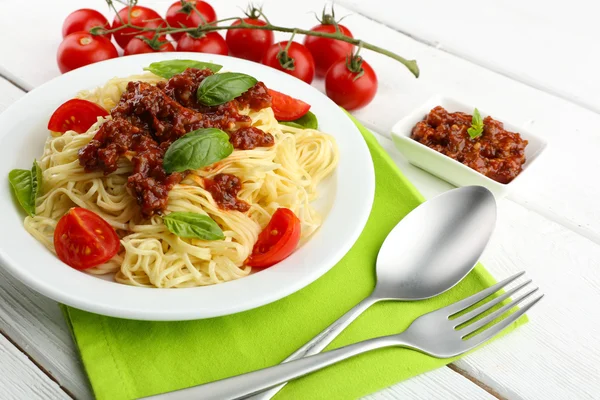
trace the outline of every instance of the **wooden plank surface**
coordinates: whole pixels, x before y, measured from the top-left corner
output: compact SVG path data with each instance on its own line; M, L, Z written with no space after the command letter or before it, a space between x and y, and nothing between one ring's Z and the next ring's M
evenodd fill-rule
M69 397L56 383L51 380L33 363L20 351L7 340L4 336L0 334L0 397L4 400L21 400L25 399L32 400L60 400L69 399Z
M455 54L481 66L536 88L553 93L595 111L600 111L600 99L596 94L600 88L600 80L593 78L600 67L600 57L595 49L600 30L595 18L600 11L600 3L588 0L576 0L565 3L540 0L517 1L488 0L483 3L477 0L458 0L454 1L422 0L409 3L386 0L339 0L338 2L358 13L379 21L443 51Z
M62 317L57 303L31 290L1 269L0 271L0 329L18 345L48 373L55 379L72 395L78 399L89 399L93 398L87 379L68 329ZM446 368L442 368L399 384L371 396L372 399L389 399L393 398L420 399L426 394L428 398L440 400L459 397L448 397L453 393L458 394L463 393L474 399L493 399L488 393L458 374ZM23 95L22 91L0 77L0 91L6 95L0 98L0 112ZM11 367L18 376L20 368L31 367L27 364L18 364L12 363ZM0 384L13 385L7 380L3 380L0 374Z
M513 63L484 52L460 35L443 28L440 41L431 46L421 42L436 42L435 36L424 36L435 23L426 23L431 17L431 0L398 9L383 7L392 3L384 0L341 0L352 9L388 23L393 29L356 14L343 21L355 35L419 61L423 77L416 81L396 63L377 54L365 53L365 57L378 73L381 87L374 102L355 115L373 129L386 134L396 120L434 93L443 93L477 105L518 126L526 127L549 140L550 145L544 158L509 198L499 203L500 214L497 231L483 259L489 270L499 278L525 268L548 296L531 314L532 322L515 333L474 353L458 363L459 367L508 398L594 398L600 390L599 373L600 355L593 345L600 322L595 306L600 300L599 252L600 234L600 210L597 206L600 189L595 182L600 161L596 156L600 140L597 129L600 116L573 103L580 103L593 110L598 81L588 79L594 60L573 47L585 66L576 65L577 77L561 75L562 69L572 71L573 63L536 63L556 55L554 51L536 51L534 60L524 57ZM6 279L0 285L17 304L1 317L4 326L12 325L23 332L12 334L33 349L20 345L72 391L84 397L89 394L66 333L62 333L54 305L42 299ZM65 15L75 8L69 0L37 3L39 12L32 16L34 29L23 31L18 43L6 35L0 35L0 43L12 57L0 58L0 71L24 87L34 87L59 74L53 61L60 38L60 24ZM381 398L484 398L490 396L451 370L441 369L376 394ZM265 0L265 9L271 19L282 25L311 26L315 22L309 10L317 11L323 6L321 0L306 0L300 3L278 2ZM449 185L407 164L388 140L380 139L400 167L427 197L448 189ZM510 26L512 16L535 19L533 26L553 26L551 16L560 15L560 10L547 5L534 17L527 5L510 5L519 11L511 14L499 1L492 1L490 8ZM0 24L7 31L17 29L18 21L10 16L20 8L19 2L3 2ZM234 0L213 2L219 15L234 15L245 2ZM0 81L0 106L7 105L22 94ZM445 11L447 21L464 18L470 0L460 0L459 5ZM488 60L499 74L481 67L484 63L468 54L467 49ZM77 7L102 8L100 1L82 0ZM143 1L163 13L170 2ZM479 1L474 9L486 15L490 12ZM514 33L509 33L506 46L515 46ZM564 34L598 28L580 26ZM29 329L45 327L31 337L26 335ZM531 37L524 35L522 45L531 47ZM408 30L418 41L398 32ZM338 7L339 16L351 12ZM564 43L558 40L555 48L562 50ZM582 18L593 18L593 13L583 13ZM53 365L56 358L62 366ZM452 43L463 46L455 49Z

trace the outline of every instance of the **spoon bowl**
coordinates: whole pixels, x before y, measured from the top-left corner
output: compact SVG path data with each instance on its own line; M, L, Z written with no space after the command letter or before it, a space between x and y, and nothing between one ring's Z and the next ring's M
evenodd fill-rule
M452 190L422 204L409 213L389 234L378 254L376 267L377 284L373 295L382 300L418 300L433 297L447 291L458 283L473 269L491 237L496 222L496 205L493 194L487 189L479 186L471 186Z
M494 229L496 218L496 205L493 194L487 189L479 186L468 186L448 191L420 205L401 220L389 234L378 254L376 265L377 283L372 293L310 341L287 358L284 362L295 360L319 353L355 319L370 306L379 301L386 300L412 301L433 297L447 291L458 283L473 269L484 250ZM253 400L270 400L285 384L283 384L250 397Z

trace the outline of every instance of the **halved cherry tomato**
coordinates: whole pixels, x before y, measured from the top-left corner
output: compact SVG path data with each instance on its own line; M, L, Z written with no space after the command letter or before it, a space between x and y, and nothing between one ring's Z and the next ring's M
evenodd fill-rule
M246 264L253 267L262 268L269 267L287 258L296 248L300 239L301 229L301 225L300 221L291 210L284 208L279 208L273 215L269 223L258 236L258 239L253 248L253 252L246 262Z
M274 90L268 88L268 91L272 98L272 107L275 117L279 121L292 121L301 117L307 113L311 106L303 101Z
M104 263L112 258L120 249L120 240L113 227L95 213L83 208L73 207L59 220L54 233L54 246L59 259L75 269L81 270L91 268Z
M94 103L86 100L78 99L72 99L62 104L52 115L48 124L48 128L50 131L63 133L69 130L73 130L79 133L85 133L93 124L97 122L97 117L101 116L105 116L109 114L105 109Z

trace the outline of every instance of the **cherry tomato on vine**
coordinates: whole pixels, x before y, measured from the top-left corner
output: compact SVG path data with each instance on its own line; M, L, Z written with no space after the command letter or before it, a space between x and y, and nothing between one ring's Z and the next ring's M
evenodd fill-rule
M63 133L70 130L80 133L86 132L93 124L97 122L97 118L101 116L107 116L109 113L102 107L92 102L81 99L71 99L64 103L54 111L48 122L48 128L50 131Z
M207 53L226 55L228 55L229 50L225 40L218 32L209 32L197 38L185 33L177 42L177 51L183 51Z
M275 117L278 121L292 121L301 117L307 113L311 107L308 103L285 94L271 89L267 89L272 99L272 107Z
M120 243L119 237L111 225L95 213L84 208L73 207L58 221L54 234L54 246L59 259L75 269L82 270L94 267L107 262L119 251Z
M267 50L274 43L274 36L272 31L267 30L241 29L231 29L227 31L226 40L231 55L237 57L257 62L261 62L262 59ZM268 23L264 21L256 18L249 17L242 20L246 23L257 26L264 26ZM240 25L240 20L236 20L231 26Z
M94 36L87 32L74 32L65 37L59 46L57 52L57 61L60 72L64 73L80 67L100 61L118 57L117 51L111 41L101 36Z
M169 25L174 28L189 27L196 27L206 23L210 23L217 20L216 14L212 6L204 1L192 0L177 1L170 6L166 15L166 20ZM175 40L179 40L184 35L183 32L170 34Z
M340 59L331 66L326 75L325 80L326 95L339 105L347 110L354 110L365 106L371 102L376 93L378 85L376 74L369 64L363 60L361 56L353 56L348 59Z
M149 43L139 38L134 38L129 41L124 50L124 55L128 55L148 53L161 52L168 52L175 51L174 46L170 42L166 41L157 41L149 40L151 42Z
M340 59L352 54L354 46L350 43L338 40L314 36L307 35L304 40L304 44L312 54L315 62L316 72L318 76L324 76L332 65ZM327 33L335 33L336 29L333 22L327 23L328 19L324 18L324 22L310 29L313 31ZM352 38L353 36L349 29L342 25L337 24L341 33L346 36Z
M271 67L287 73L304 81L310 84L313 81L315 73L315 65L314 60L309 50L301 43L284 41L272 45L267 51L262 59L262 63Z
M106 29L110 29L110 25L107 19L97 10L83 8L85 9L79 9L68 15L63 23L62 30L62 34L63 38L72 33L82 31L89 32L91 28L100 26ZM110 33L103 36L108 39L112 38Z
M253 267L262 268L269 267L285 259L294 251L298 244L301 232L301 225L300 221L291 210L284 208L279 208L273 215L269 223L258 236L258 239L253 248L253 252L246 262L246 264Z
M129 20L129 11L127 7L124 8L118 12L113 21L112 27L113 29L118 28L129 22L134 25L139 27L152 28L162 27L166 26L165 22L157 12L149 8L135 5L131 9L131 20ZM142 32L133 28L124 28L114 33L115 40L120 47L124 49L129 41L136 36L143 36L152 39L155 33L150 31ZM165 40L165 36L161 35L159 39L161 40Z

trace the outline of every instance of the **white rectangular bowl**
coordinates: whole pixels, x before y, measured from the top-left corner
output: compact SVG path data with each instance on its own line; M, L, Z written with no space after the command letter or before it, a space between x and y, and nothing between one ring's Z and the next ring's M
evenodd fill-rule
M474 185L484 186L494 193L497 198L504 197L512 187L514 183L530 170L532 165L548 144L542 139L523 129L502 120L505 129L512 132L518 132L522 138L528 141L525 151L526 161L521 172L514 180L507 184L499 183L451 158L424 145L411 138L412 129L420 121L436 106L441 106L449 112L463 112L472 114L475 107L441 95L436 95L395 124L392 130L392 138L395 145L404 155L410 163L458 187ZM483 118L490 114L478 108Z

